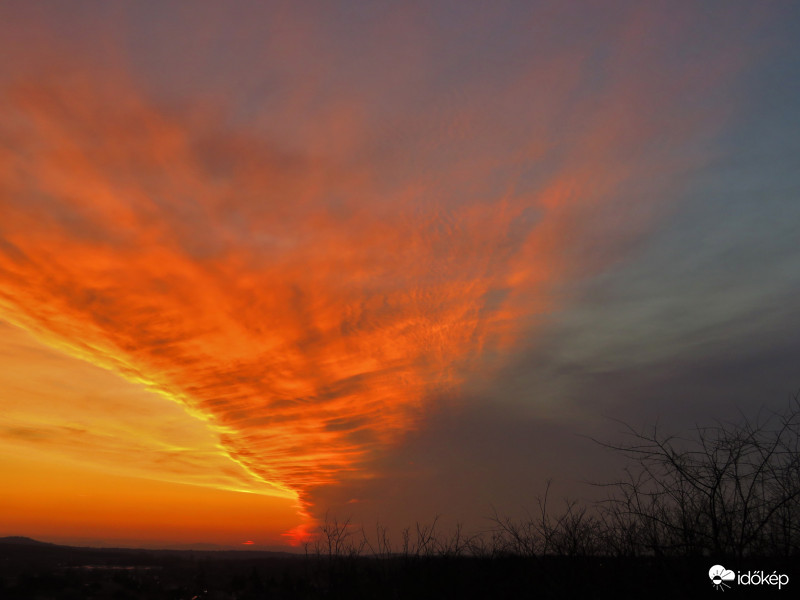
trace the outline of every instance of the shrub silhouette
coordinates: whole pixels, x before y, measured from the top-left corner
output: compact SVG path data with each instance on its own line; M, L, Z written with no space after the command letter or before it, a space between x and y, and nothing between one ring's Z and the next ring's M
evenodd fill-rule
M626 425L631 440L625 445L604 445L624 454L630 459L625 478L607 485L614 490L601 509L606 547L618 553L637 554L644 552L673 555L791 556L798 553L800 546L800 404L796 394L789 410L781 414L760 415L753 420L742 417L738 423L719 422L713 426L698 428L687 438L665 435L655 426L648 431L638 431Z
M374 535L354 526L350 519L338 520L327 515L316 536L306 545L306 556L325 557L330 561L360 556L418 558L467 556L486 557L518 556L525 557L558 556L562 557L735 556L789 557L800 552L800 393L796 394L787 411L748 418L741 414L738 422L718 422L711 426L697 428L687 437L664 434L657 426L641 431L623 422L628 441L621 444L598 443L629 458L623 477L617 481L594 484L608 489L607 498L589 505L566 499L560 510L554 512L549 499L551 486L548 480L544 496L537 499L535 514L520 520L493 513L489 530L467 535L461 523L450 533L438 528L438 516L430 523L419 523L402 531L399 545L392 545L387 529L378 522Z

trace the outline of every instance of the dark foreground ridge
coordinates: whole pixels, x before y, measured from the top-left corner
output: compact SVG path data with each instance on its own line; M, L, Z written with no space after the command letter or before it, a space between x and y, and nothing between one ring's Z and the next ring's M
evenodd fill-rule
M751 558L746 560L701 558L517 556L393 556L387 557L303 555L254 551L192 551L86 548L54 545L25 538L0 538L0 598L5 600L90 599L215 600L290 599L544 598L695 598L718 597L707 571L718 562L735 571L756 570L766 573L788 573L792 581L781 590L772 585L732 586L725 597L758 597L775 594L792 595L795 561Z

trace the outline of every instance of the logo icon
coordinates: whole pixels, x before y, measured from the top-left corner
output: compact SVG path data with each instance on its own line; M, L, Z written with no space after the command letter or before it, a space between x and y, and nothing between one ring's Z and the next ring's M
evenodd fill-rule
M709 577L711 580L713 586L718 590L725 591L725 588L731 588L726 582L733 581L735 578L735 573L731 570L727 570L721 565L713 565L709 571Z

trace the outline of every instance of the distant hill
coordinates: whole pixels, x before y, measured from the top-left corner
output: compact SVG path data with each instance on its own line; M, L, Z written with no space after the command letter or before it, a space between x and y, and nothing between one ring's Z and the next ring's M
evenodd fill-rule
M9 536L5 537L0 537L0 544L15 545L40 546L54 546L54 544L39 541L31 538L20 536Z
M0 537L0 557L6 557L10 553L20 557L61 557L73 562L85 561L90 557L94 559L130 561L148 563L167 558L221 559L228 560L244 559L249 560L263 558L296 558L303 555L297 553L277 551L239 549L233 550L211 544L195 544L184 548L162 549L129 548L119 547L99 547L69 546L43 542L23 536Z

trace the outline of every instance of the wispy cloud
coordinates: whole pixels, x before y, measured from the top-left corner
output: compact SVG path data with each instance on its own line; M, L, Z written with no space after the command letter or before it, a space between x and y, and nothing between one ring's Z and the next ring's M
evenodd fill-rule
M375 26L398 39L411 28L432 52L419 55L412 42L377 47L374 64L355 46L312 22L298 30L330 53L311 65L296 37L277 34L270 40L286 51L283 61L264 58L265 81L280 90L267 118L246 103L166 101L131 75L84 68L4 80L0 105L0 314L59 348L134 379L183 404L216 431L226 452L253 476L308 499L310 490L348 478L369 477L373 457L419 425L432 398L454 391L476 373L496 370L547 313L569 301L571 284L624 258L672 202L670 178L704 158L705 146L720 123L720 110L697 100L740 66L722 50L698 60L677 58L648 43L656 17L645 11L608 23L573 46L546 37L477 57L432 36L420 14L413 12ZM415 67L387 75L382 60L406 49ZM475 20L457 35L494 36ZM534 27L548 14L527 14L525 27ZM485 84L495 61L507 61L489 85ZM680 30L661 34L681 43ZM424 93L408 92L424 79Z

